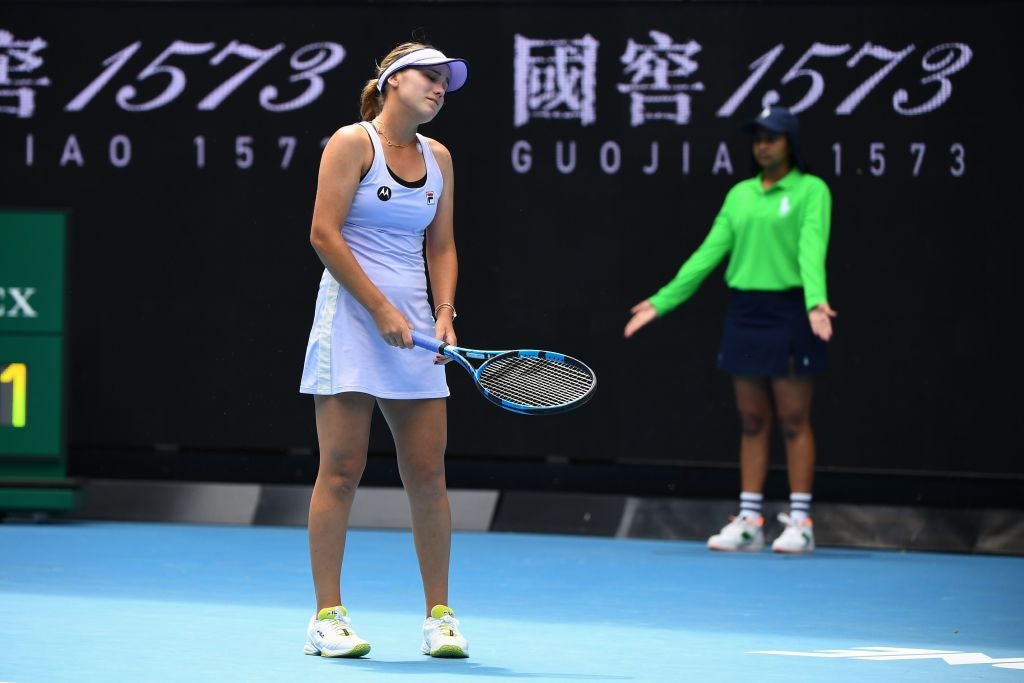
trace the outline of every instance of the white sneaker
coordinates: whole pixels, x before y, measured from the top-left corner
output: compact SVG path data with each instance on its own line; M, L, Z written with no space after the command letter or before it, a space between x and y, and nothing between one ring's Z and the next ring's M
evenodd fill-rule
M340 606L322 609L310 620L307 630L307 639L304 648L305 654L326 657L360 657L368 654L371 648L369 643L358 636L351 626L351 622L344 607Z
M758 552L764 549L763 516L753 517L738 516L732 518L729 524L722 528L720 532L710 537L707 543L707 547L712 550L723 551L735 551Z
M799 521L793 520L789 515L781 512L778 516L779 521L786 525L781 535L771 544L773 552L797 554L808 553L815 551L815 546L813 530L813 522L809 517Z
M426 619L423 626L424 642L422 646L422 653L433 657L456 658L469 657L468 645L466 640L459 631L459 623L451 609L444 605L437 605L432 608L430 617Z

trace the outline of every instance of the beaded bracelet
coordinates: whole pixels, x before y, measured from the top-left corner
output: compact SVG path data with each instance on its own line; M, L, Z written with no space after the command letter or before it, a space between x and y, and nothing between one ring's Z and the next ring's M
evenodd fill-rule
M452 312L452 317L453 321L457 316L456 308L450 303L440 303L435 307L434 312L434 316L436 320L438 312L441 308L449 308Z

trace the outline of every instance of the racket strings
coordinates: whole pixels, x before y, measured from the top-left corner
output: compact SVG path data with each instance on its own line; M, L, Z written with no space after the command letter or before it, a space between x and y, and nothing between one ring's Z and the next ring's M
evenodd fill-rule
M499 399L526 406L537 407L565 405L585 397L590 391L594 383L592 374L571 363L533 356L503 356L490 361L481 371L479 381L481 386Z

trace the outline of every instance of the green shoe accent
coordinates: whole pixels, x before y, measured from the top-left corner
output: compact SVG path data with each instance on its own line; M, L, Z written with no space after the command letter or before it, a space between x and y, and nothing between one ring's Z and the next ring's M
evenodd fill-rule
M444 645L429 653L431 657L444 658L466 658L469 656L461 648L455 645Z
M331 608L326 608L319 610L316 619L321 620L333 618L337 615L343 616L347 616L347 611L343 606L339 605Z
M356 658L364 656L370 652L372 646L368 643L364 643L355 646L347 653L340 655L331 655L324 652L320 653L322 657L339 658Z
M454 617L455 615L454 611L450 608L444 605L438 605L434 606L431 610L430 614L431 618L440 619L446 614Z

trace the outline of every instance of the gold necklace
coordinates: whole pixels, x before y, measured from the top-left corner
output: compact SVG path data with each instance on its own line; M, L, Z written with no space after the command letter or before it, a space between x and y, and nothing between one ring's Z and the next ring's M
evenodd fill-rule
M390 147L397 148L404 148L408 147L412 143L402 144L396 144L392 143L388 137L383 132L379 126L379 124L375 122L374 127L376 131L383 139L386 145Z

